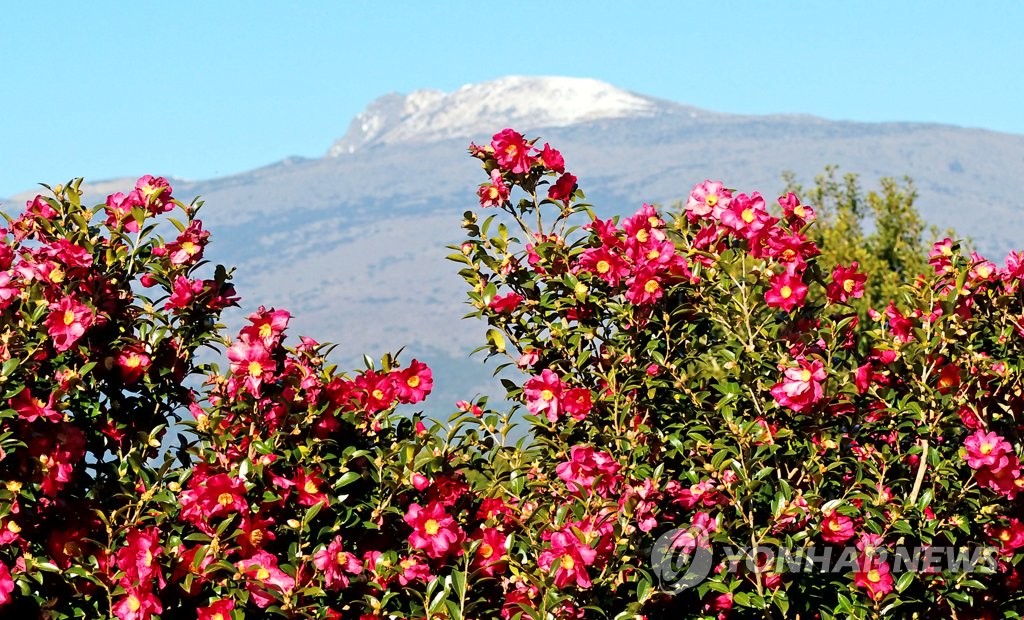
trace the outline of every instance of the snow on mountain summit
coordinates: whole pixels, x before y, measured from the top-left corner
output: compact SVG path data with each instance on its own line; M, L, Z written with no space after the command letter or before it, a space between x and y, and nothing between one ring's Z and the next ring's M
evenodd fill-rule
M497 127L511 126L523 129L566 126L593 120L653 115L656 102L594 79L557 77L527 77L511 76L488 82L464 86L452 93L421 89L408 95L392 94L377 99L353 120L347 133L331 147L328 156L350 153L367 144L437 140L491 132Z

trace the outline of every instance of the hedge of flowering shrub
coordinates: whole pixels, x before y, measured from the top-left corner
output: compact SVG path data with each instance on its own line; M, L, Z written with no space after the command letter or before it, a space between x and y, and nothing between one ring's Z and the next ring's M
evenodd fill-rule
M331 348L306 337L287 343L288 312L260 307L230 339L218 317L237 301L226 270L201 261L209 236L196 216L201 203L181 203L164 180L144 176L133 190L87 208L75 182L36 199L4 228L0 245L0 391L0 615L19 618L425 618L434 619L1019 617L1021 610L1021 443L1024 255L1013 253L1002 268L946 239L933 247L930 268L877 308L859 308L874 278L856 263L824 264L815 241L815 209L790 192L771 206L759 193L740 193L714 181L700 182L674 214L646 205L627 218L597 219L559 151L507 129L470 153L481 161L487 178L477 191L480 209L464 216L467 239L452 255L468 285L472 313L490 325L483 351L504 358L511 410L496 410L485 401L460 401L447 422L426 421L413 411L434 385L425 363L388 356L345 374L327 360ZM846 553L841 570L793 570L758 552L742 561L729 553L737 548ZM926 562L910 571L899 565L899 549L991 551L991 561L968 567ZM685 589L667 579L659 552L688 559L710 558L705 575ZM204 346L224 354L223 368L197 361Z

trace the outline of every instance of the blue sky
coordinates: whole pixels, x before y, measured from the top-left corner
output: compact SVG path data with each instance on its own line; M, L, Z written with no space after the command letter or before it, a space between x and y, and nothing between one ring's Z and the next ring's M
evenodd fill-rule
M724 112L763 113L809 113L835 119L931 121L1024 134L1024 41L1017 30L1024 21L1024 2L986 3L984 12L954 2L586 2L480 1L420 2L181 2L10 3L4 10L4 32L0 41L0 196L77 176L97 179L148 173L201 179L242 171L292 155L319 156L343 133L352 117L380 94L426 88L449 89L510 74L561 75L598 78L634 91Z

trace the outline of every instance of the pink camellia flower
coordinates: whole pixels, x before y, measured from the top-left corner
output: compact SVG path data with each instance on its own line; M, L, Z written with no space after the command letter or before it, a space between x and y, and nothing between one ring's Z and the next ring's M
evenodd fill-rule
M514 292L510 292L505 295L495 295L488 305L489 308L499 314L510 314L517 308L524 298L520 295Z
M354 554L343 550L341 536L336 536L327 547L317 552L314 556L314 565L323 575L326 588L330 590L339 590L349 586L349 575L359 575L362 571L362 564Z
M9 569L4 562L0 561L0 607L4 606L12 600L11 595L15 587L13 579Z
M253 601L259 608L264 609L279 599L279 595L291 592L295 587L295 580L279 568L277 558L269 553L261 551L246 559L237 562L236 566L248 579L247 588Z
M170 310L181 310L187 308L192 302L203 290L203 282L198 280L190 280L184 276L177 276L173 284L172 292L165 304L165 309Z
M1009 456L1012 451L1012 446L1002 437L993 432L986 433L982 430L979 430L966 438L965 442L966 454L965 458L969 466L973 469L987 468L991 470L999 470L1005 468L1009 462Z
M480 204L482 208L487 208L500 206L508 200L510 195L510 189L504 181L499 170L493 169L490 175L492 182L481 184L477 192Z
M134 384L149 370L151 363L151 358L137 346L124 349L117 355L116 364L120 375L123 381L127 384Z
M155 214L171 211L174 207L172 195L172 189L166 179L162 177L154 177L150 175L145 175L137 180L136 189L143 203L151 213Z
M307 472L304 468L297 468L294 478L295 488L297 491L299 505L309 507L320 504L326 507L329 503L328 494L322 490L325 483L316 470Z
M822 521L821 530L822 538L827 542L838 544L844 543L852 538L855 533L855 523L851 518L841 515L835 512L829 512Z
M565 481L567 487L571 492L581 494L592 491L603 497L607 497L613 488L617 486L621 478L618 473L621 465L609 454L604 452L596 451L593 447L577 445L570 449L569 460L560 464L556 468L556 473L561 480Z
M557 565L554 578L554 585L560 589L573 584L582 589L590 588L592 584L587 568L594 563L597 557L597 552L588 545L584 543L570 530L551 533L550 537L551 547L541 553L538 563L541 569L549 572L552 567Z
M227 353L232 374L241 379L249 392L255 396L259 396L262 383L273 379L276 368L276 364L271 357L270 352L261 340L252 341L243 337L236 341L228 348Z
M803 305L808 289L800 276L789 272L783 272L772 277L770 281L770 288L765 295L765 299L768 306L781 309L789 313L797 307Z
M814 209L810 206L802 204L797 196L792 192L788 192L786 196L782 196L778 198L778 203L783 209L784 215L791 225L797 228L801 228L814 220L816 216Z
M629 275L630 270L629 265L621 256L607 247L602 247L588 249L581 255L577 264L578 270L589 272L612 286L616 286Z
M639 269L627 282L628 288L625 294L626 299L634 305L649 305L654 303L663 296L664 290L658 274L650 267L645 266Z
M491 145L494 150L494 155L499 167L517 174L527 173L533 165L535 160L530 154L530 147L526 142L523 136L510 128L506 128L493 136Z
M174 242L168 243L164 249L169 258L171 265L180 265L193 264L202 258L205 245L208 243L210 233L202 229L202 220L193 220Z
M49 336L54 340L54 347L57 352L67 351L83 336L86 331L95 322L95 315L92 309L71 297L65 297L52 306L45 322Z
M774 218L771 217L766 208L764 199L757 191L750 195L742 194L737 195L730 201L729 208L723 210L720 217L722 224L748 240L764 229L772 225Z
M692 221L701 218L706 218L710 216L714 219L719 219L723 210L728 208L733 194L719 181L706 180L693 188L688 198L686 205L687 216Z
M771 389L771 393L778 404L795 412L800 412L808 409L821 400L824 392L822 382L826 379L827 375L822 362L818 360L809 361L803 356L798 356L795 360L798 365L785 369L784 374L784 379Z
M569 173L564 173L559 178L548 190L548 198L555 201L568 202L571 198L576 188L577 182L577 177Z
M515 364L520 368L529 368L535 365L540 360L539 351L535 349L530 349L523 352Z
M556 422L561 412L561 402L565 386L556 373L546 368L541 374L530 379L523 385L523 392L526 399L527 409L534 415L546 414L547 419L551 422Z
M45 403L39 398L33 396L30 389L26 387L15 396L9 400L10 407L16 411L25 420L31 422L37 419L44 419L53 422L62 422L63 416L59 411L54 408L55 396L51 393Z
M111 613L120 620L150 620L153 615L160 614L163 610L159 599L150 591L149 587L131 586L126 588L126 594L111 607Z
M436 559L445 557L451 553L455 552L464 538L464 534L440 502L429 502L425 508L416 503L410 505L404 519L414 530L409 536L409 542L414 548L424 550L428 557Z
M11 272L4 271L0 273L0 311L11 305L16 298L20 295L20 290Z
M565 171L565 165L564 158L558 150L551 148L549 144L545 143L543 148L539 152L540 159L545 167L556 173L560 174Z
M1024 548L1024 526L1018 518L1013 518L1004 524L992 524L986 529L986 533L991 537L994 543L1000 546L1000 553L1011 558L1015 554L1018 549Z
M844 303L851 298L862 298L864 291L864 284L868 276L857 272L858 264L855 260L848 268L840 264L835 267L832 274L832 280L827 289L827 299L833 303Z
M406 404L415 404L423 401L432 390L433 384L432 370L425 364L414 358L406 369L393 373L395 390L397 393L399 402Z
M127 195L119 192L107 196L105 210L107 217L105 225L112 230L119 226L123 226L126 232L135 233L139 231L139 224L132 215L132 208L136 206L142 206L138 192L132 192Z
M893 590L894 582L889 565L878 557L872 556L863 556L858 561L858 569L854 575L854 582L857 587L865 589L868 596L873 600L878 600Z
M234 609L234 601L231 599L222 599L213 602L208 606L197 609L198 615L196 620L232 620L232 615L231 613Z

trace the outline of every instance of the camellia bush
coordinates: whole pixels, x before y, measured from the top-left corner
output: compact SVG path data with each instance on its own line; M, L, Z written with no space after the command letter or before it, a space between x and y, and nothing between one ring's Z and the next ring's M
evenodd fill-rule
M816 229L816 210L790 191L775 203L712 181L699 182L676 213L643 204L631 217L599 219L556 149L506 128L486 146L470 146L487 176L476 192L480 207L463 216L467 239L451 255L468 285L471 314L489 324L483 351L499 359L510 408L469 398L445 421L424 420L413 408L432 391L433 375L423 362L389 355L347 374L329 362L330 347L307 337L287 341L288 311L261 307L229 338L220 313L237 302L228 270L203 263L209 236L196 216L202 203L179 202L164 179L143 177L131 191L86 208L77 182L33 199L0 233L0 390L0 616L19 618L354 618L554 620L589 618L1015 618L1021 615L1021 447L1024 254L1011 254L1003 268L944 239L903 280L861 268L872 260L829 265L817 244L837 236ZM937 550L964 552L976 561L949 564ZM875 307L882 290L896 293Z

